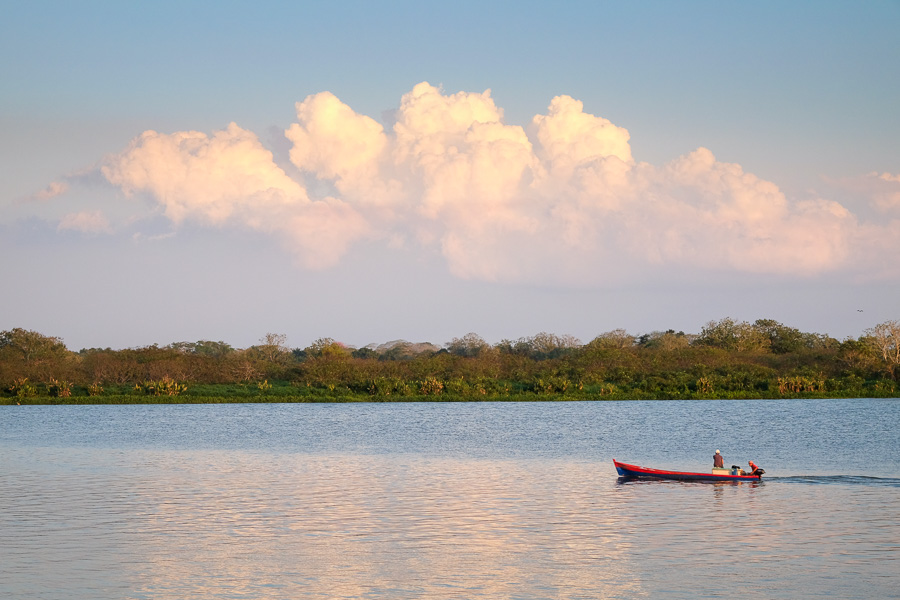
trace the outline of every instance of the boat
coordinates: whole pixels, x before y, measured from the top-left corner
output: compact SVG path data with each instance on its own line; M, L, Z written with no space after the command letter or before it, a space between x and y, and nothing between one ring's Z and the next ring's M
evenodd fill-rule
M670 471L650 468L623 463L613 459L616 470L621 478L645 478L690 481L761 481L764 470L758 468L752 473L747 473L737 466L729 468L719 468L713 467L710 473Z

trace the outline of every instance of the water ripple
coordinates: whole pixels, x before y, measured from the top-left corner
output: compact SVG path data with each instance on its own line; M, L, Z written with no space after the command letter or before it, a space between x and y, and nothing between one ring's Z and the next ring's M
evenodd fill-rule
M775 477L767 477L766 480L775 481L782 483L791 483L825 485L849 485L868 486L891 487L900 487L900 478L894 478L870 476L850 475L799 475L795 476Z
M891 598L900 587L900 509L897 500L898 479L835 473L830 463L811 463L809 475L785 457L816 438L801 439L785 429L764 463L789 475L738 484L675 482L619 483L608 456L637 454L642 448L620 424L640 420L641 407L567 406L544 416L531 405L468 406L314 407L236 407L156 409L132 414L125 410L0 413L0 533L0 597L19 600L297 598L435 599L740 598ZM702 427L696 426L698 404L656 404L642 414L656 430L655 451L638 457L649 464L681 464ZM766 413L788 418L798 430L814 432L836 420L812 404L798 414L792 406L764 405ZM186 417L203 424L194 443L178 423ZM702 404L702 416L716 415L718 404ZM888 456L869 446L849 453ZM864 414L882 411L890 418L889 405L878 404ZM740 440L740 431L729 429L717 436ZM174 442L165 442L164 427L175 428ZM580 423L570 444L566 426ZM91 428L93 420L103 423L103 435ZM403 422L414 424L407 438ZM160 417L165 427L146 419Z

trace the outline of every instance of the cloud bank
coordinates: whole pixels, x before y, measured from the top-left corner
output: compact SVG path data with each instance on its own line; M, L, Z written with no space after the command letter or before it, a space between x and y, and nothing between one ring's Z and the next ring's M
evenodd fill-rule
M641 279L648 273L733 271L807 277L866 263L872 255L897 254L900 225L900 175L868 175L873 201L884 214L882 222L864 224L841 204L822 198L791 201L774 184L744 171L739 164L719 162L711 151L702 147L659 166L634 160L628 130L585 111L582 102L565 95L553 98L545 114L535 116L526 127L507 124L489 92L448 94L424 81L402 97L390 127L357 112L329 92L312 95L296 105L297 120L284 133L291 144L289 159L299 176L291 177L254 133L233 124L210 135L193 131L162 134L148 130L118 154L106 158L100 170L106 180L126 193L150 197L172 223L194 222L213 227L245 227L275 236L308 268L329 268L364 239L416 251L440 252L455 276L489 281L590 286ZM70 218L63 228L99 231L109 227L99 213ZM888 268L881 276L898 276Z

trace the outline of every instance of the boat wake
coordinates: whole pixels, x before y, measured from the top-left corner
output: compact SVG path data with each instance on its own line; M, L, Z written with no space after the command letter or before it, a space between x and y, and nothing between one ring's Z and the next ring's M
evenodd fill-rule
M816 485L857 485L887 487L895 487L900 488L900 478L889 478L869 476L833 475L814 475L802 476L767 477L766 481L775 481L783 483L811 484Z

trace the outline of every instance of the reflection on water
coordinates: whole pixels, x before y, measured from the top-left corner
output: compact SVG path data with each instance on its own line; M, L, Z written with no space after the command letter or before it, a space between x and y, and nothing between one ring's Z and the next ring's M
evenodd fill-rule
M717 596L722 589L740 589L741 598L791 598L830 594L836 597L891 597L896 581L899 536L896 492L883 486L786 485L777 481L716 484L636 480L623 485L597 465L559 461L464 460L417 457L316 456L225 451L105 451L85 449L12 452L5 461L2 484L2 590L7 598L614 598ZM828 511L828 527L821 526L822 510Z
M641 597L640 581L633 576L616 500L593 466L540 462L354 457L319 457L221 452L149 453L129 450L110 457L84 449L39 464L23 456L12 456L16 487L24 492L13 498L4 493L4 586L18 598L37 590L81 590L81 597L178 598L360 598L534 598Z
M657 438L633 438L624 421L640 422L641 405L525 405L261 407L151 407L32 410L0 413L0 598L100 600L104 599L265 598L469 599L706 598L897 598L900 587L900 479L862 475L875 456L881 461L867 471L889 475L898 451L897 433L882 424L897 421L898 404L871 404L865 414L880 414L876 435L841 437L822 436L820 428L852 420L814 406L761 404L756 415L786 413L796 430L768 427L753 436L740 426L715 432L692 416L701 405L703 416L726 409L716 404L656 403L646 408ZM699 445L705 451L717 438L766 459L767 476L760 482L618 481L610 459L613 450L654 463L676 465ZM833 472L840 456L855 457L850 476Z
M900 487L900 478L888 477L862 476L836 475L827 476L815 475L809 476L801 476L779 477L775 478L780 482L785 483L813 484L853 485L894 487Z

